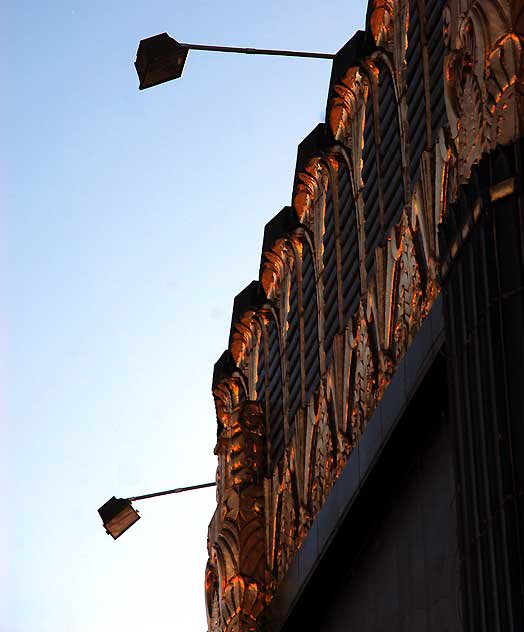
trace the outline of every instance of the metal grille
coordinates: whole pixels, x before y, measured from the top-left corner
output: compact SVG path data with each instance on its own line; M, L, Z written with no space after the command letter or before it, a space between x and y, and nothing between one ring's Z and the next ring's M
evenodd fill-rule
M281 458L284 448L283 392L282 383L281 353L280 350L278 326L272 317L266 326L267 358L267 368L268 406L267 410L270 462L275 463Z
M261 405L263 411L267 420L268 416L268 403L267 372L266 368L267 364L267 359L265 333L261 330L258 347L257 366L256 398Z
M303 250L302 273L302 312L304 332L304 352L305 374L306 382L305 386L307 402L320 383L320 373L319 350L317 298L316 289L316 278L312 253L307 243L304 243Z
M431 124L433 140L435 140L439 129L445 122L446 118L446 113L444 95L444 70L443 66L445 50L443 36L442 11L445 3L441 0L426 0L425 11L427 44L428 48L429 68L429 85L431 116Z
M388 68L383 64L380 69L379 82L379 112L381 136L380 146L381 168L381 177L384 211L384 231L386 234L390 227L397 222L403 208L404 198L402 164L402 151L400 139L397 102L392 78Z
M359 255L358 242L358 231L357 227L355 203L352 190L349 170L346 164L342 161L338 174L339 213L340 231L341 266L344 325L356 310L360 293Z
M335 222L332 187L330 187L327 194L326 208L324 222L323 249L323 273L322 271L323 285L324 317L324 345L327 358L331 356L331 345L338 328L338 296L336 255L335 244Z
M406 54L406 93L408 113L409 132L408 136L410 149L409 170L411 182L415 183L418 178L420 158L425 147L426 141L425 103L424 88L424 76L422 60L421 26L417 0L410 0L410 18L408 32L408 46Z
M296 271L295 267L291 274L290 292L289 301L289 311L287 317L286 351L287 369L288 401L288 414L290 426L292 425L294 416L300 405L301 397L301 376L300 353L299 315L298 312L298 293Z
M365 208L366 260L366 267L369 272L374 260L374 251L380 240L380 216L379 197L378 176L377 155L375 143L375 137L372 93L370 91L366 105L364 137L363 162L362 176L364 183L363 193Z

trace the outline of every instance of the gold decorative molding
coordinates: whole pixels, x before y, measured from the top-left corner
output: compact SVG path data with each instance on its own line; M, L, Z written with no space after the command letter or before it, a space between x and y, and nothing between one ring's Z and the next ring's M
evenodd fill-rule
M209 529L208 545L209 557L206 573L206 599L208 619L208 629L212 632L258 632L263 629L261 620L268 597L266 590L267 580L265 533L264 473L265 469L264 419L259 406L256 402L246 401L228 416L215 451L218 457L220 474L217 478L218 496L219 500L217 510Z
M370 5L368 10L370 15L369 19L370 29L375 41L376 45L391 50L393 41L393 32L395 3L391 0L371 0Z
M303 171L297 173L297 182L293 199L293 205L301 223L305 223L307 217L313 214L316 208L323 203L323 198L327 189L328 174L326 167L320 157L315 157L308 162Z
M506 144L522 133L522 108L521 104L523 59L522 54L523 40L519 18L509 3L495 0L478 0L471 3L461 16L456 3L449 2L444 11L444 29L447 52L445 62L445 91L447 115L458 158L458 170L457 175L459 183L466 181L470 174L472 165L479 160L482 154L498 145Z
M342 142L350 151L356 167L355 176L356 181L361 187L361 178L360 173L362 149L362 136L364 128L364 117L363 106L368 98L369 85L365 76L358 67L351 67L346 72L341 81L333 86L334 95L328 104L328 120L331 131L335 139Z
M297 225L264 244L259 281L268 304L248 309L232 324L229 349L234 368L215 382L213 389L219 426L217 483L218 507L209 532L209 561L206 573L206 598L209 631L263 630L264 608L284 575L393 376L440 291L439 227L472 167L484 152L520 136L523 128L524 11L520 2L505 0L448 0L443 13L444 43L443 85L447 119L440 131L430 128L414 182L408 181L409 124L406 97L407 0L374 0L369 12L371 36L379 50L340 73L330 92L326 121L334 143L306 158L296 175L292 203ZM241 403L241 393L251 399L257 397L257 362L264 326L271 311L279 330L284 406L286 397L286 370L285 340L291 281L295 264L300 283L301 250L306 240L311 246L315 263L320 385L291 420L283 410L285 446L279 461L268 465L266 427L260 407L252 401ZM378 65L383 62L390 68L396 91L405 194L404 205L372 254L366 251L362 171L366 102L377 89ZM339 327L333 339L329 363L324 358L324 326L323 231L328 193L333 195L334 217L339 217L337 176L343 163L347 164L354 205L360 275L358 304L351 314L342 316L341 289L337 295ZM511 187L506 183L491 194L502 197ZM337 271L341 269L341 252L337 247ZM337 240L341 227L334 221Z

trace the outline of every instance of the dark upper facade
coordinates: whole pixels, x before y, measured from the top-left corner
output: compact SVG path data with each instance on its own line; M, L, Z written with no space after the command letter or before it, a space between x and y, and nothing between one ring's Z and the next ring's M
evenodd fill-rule
M241 630L355 629L370 630L516 630L524 627L524 471L521 386L524 375L523 228L521 184L524 9L517 0L371 0L364 31L358 31L334 58L324 123L319 124L299 145L291 205L282 209L265 227L259 277L235 298L228 348L214 367L213 388L218 420L218 505L209 530L206 599L210 632ZM360 594L370 581L385 600ZM421 584L425 594L405 600L399 586L409 576L404 593L414 595ZM419 525L419 536L400 529L400 524ZM340 621L328 614L353 604ZM424 551L398 553L420 540ZM417 573L405 560L426 563ZM395 510L380 512L393 498ZM426 624L415 620L423 610Z

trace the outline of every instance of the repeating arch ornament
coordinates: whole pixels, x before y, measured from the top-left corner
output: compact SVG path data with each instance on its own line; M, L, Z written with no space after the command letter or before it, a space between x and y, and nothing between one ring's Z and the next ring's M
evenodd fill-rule
M265 479L264 485L266 516L266 557L268 568L274 570L277 566L277 556L280 546L280 522L282 506L282 490L283 490L281 473L283 468L276 466L270 476Z
M216 451L222 476L217 480L219 503L209 529L208 543L210 558L206 573L206 601L210 630L224 630L228 632L257 631L267 600L267 569L266 560L264 500L264 420L259 404L251 401L245 401L228 416L227 423L219 438ZM215 605L218 600L219 613Z
M377 360L371 341L370 330L373 325L372 319L371 306L361 302L356 319L355 330L350 337L350 343L354 350L355 357L354 370L350 377L350 385L351 400L350 404L351 416L351 438L353 445L358 440L376 404L376 389L378 381Z
M519 104L512 108L512 101L518 100L519 95L518 90L522 88L522 41L514 31L502 36L496 43L489 55L486 81L487 101L487 126L486 140L487 146L490 150L499 144L504 144L519 135ZM513 110L513 116L507 114Z
M369 7L369 22L371 31L377 46L390 50L393 48L394 16L394 4L393 0L372 0Z
M375 273L369 288L372 309L379 349L378 357L379 373L378 387L380 393L392 376L395 365L392 358L392 349L394 318L394 310L396 295L395 281L397 273L398 250L395 246L395 239L390 239L375 251Z
M448 118L458 157L458 178L460 183L468 178L473 164L479 160L482 154L500 144L506 144L521 133L522 51L523 38L518 22L520 18L512 9L509 3L495 0L478 0L465 7L464 15L460 15L457 4L449 2L444 11L444 33L447 50L445 61L445 95Z
M319 159L320 167L320 181L317 187L306 194L311 200L307 205L308 210L302 216L302 223L309 231L311 238L309 239L312 251L314 253L316 269L320 269L322 257L322 241L324 233L324 219L326 211L327 199L329 192L332 196L334 192L334 176L339 168L340 158L338 154L332 151L326 153ZM297 196L299 193L298 186L294 198L294 206L296 210L301 201ZM298 179L302 177L299 172Z
M293 204L300 222L302 223L313 231L313 227L312 223L313 219L318 213L325 203L325 195L328 184L328 168L324 161L330 162L334 159L329 156L323 159L319 156L315 156L305 165L304 169L300 171L296 174L297 182L295 188L293 199Z
M216 630L220 629L220 608L219 597L218 574L216 563L216 557L213 550L209 545L209 537L208 540L208 547L209 559L206 566L205 581L206 611L208 623L208 629L212 630Z
M298 544L299 522L299 511L297 482L296 477L295 456L293 448L291 447L285 451L283 462L283 468L282 477L280 482L281 488L281 501L280 514L278 523L279 529L279 546L275 553L275 564L274 573L277 580L281 579L288 568L296 550Z
M326 134L309 155L301 145L291 205L282 210L265 234L259 279L265 301L235 316L223 370L219 371L213 385L219 431L217 481L218 506L209 531L209 560L206 572L206 605L210 632L250 630L260 632L264 629L264 609L296 553L402 359L440 291L439 225L447 215L461 185L482 153L522 135L524 62L524 9L518 0L448 0L443 13L445 122L426 121L424 141L409 168L405 157L407 144L406 57L409 5L408 0L372 0L368 13L368 31L356 37L358 52L335 74L326 111ZM257 359L264 329L271 319L274 346L278 340L281 367L270 374L282 399L286 399L286 334L293 272L301 285L301 252L303 240L308 238L314 263L320 354L318 386L303 398L291 421L280 401L282 424L278 455L273 461L266 452L271 446L260 404L250 400L257 396ZM400 131L405 198L370 252L366 252L363 167L366 108L377 120L378 69L386 63L393 79ZM328 250L336 259L337 275L351 277L351 291L337 278L338 321L330 331L329 350L324 349L324 244L330 239L337 243ZM344 193L351 189L351 204L345 207L344 226L340 225L341 209L337 207L342 164ZM358 263L354 249L342 250L342 231L351 224L352 239L358 238ZM331 234L324 233L327 199L332 206ZM343 290L349 296L347 313L340 307ZM429 72L422 72L426 93ZM303 324L301 358L305 348ZM426 102L425 114L434 111Z
M253 318L256 313L256 310L249 310L243 314L239 320L232 324L232 329L229 348L233 357L235 364L240 366L248 351L256 342Z
M395 358L397 362L404 354L411 343L422 320L422 313L424 298L424 294L421 281L420 268L415 249L412 232L408 224L407 217L404 215L399 241L397 246L398 266L398 278L396 290L396 308L393 326L394 350Z
M237 372L228 377L216 382L213 387L213 394L217 419L219 426L219 433L222 428L226 428L230 422L231 414L234 409L239 405L245 392L244 381Z
M409 14L409 4L404 0L372 0L369 5L368 13L369 17L369 26L376 47L383 51L387 51L392 57L394 61L394 70L400 74L402 67L406 46L407 22Z
M336 445L334 441L336 434L333 416L329 414L329 409L326 399L322 397L316 410L310 409L310 416L311 438L309 460L310 458L309 470L307 504L310 516L315 516L318 512L332 487L335 480L336 470Z
M260 273L260 281L267 298L277 302L281 284L285 271L285 245L286 239L280 238L273 243L270 249L265 250L262 255L262 259Z
M328 119L331 131L335 139L348 148L352 161L353 171L357 189L361 189L363 185L361 176L362 150L362 139L364 127L365 110L365 104L368 98L369 84L364 74L359 67L350 67L339 82L333 86L334 95L328 104Z

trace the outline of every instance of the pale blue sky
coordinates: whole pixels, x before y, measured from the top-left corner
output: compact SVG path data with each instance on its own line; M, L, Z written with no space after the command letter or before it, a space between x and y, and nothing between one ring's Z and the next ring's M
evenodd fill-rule
M182 79L139 93L133 63L139 39L164 31L185 42L336 52L364 22L365 4L347 1L183 2L176 0L74 2L13 0L4 4L2 56L3 232L1 254L6 340L4 432L7 462L0 529L6 530L3 601L0 605L0 632L205 631L203 590L207 525L214 510L214 489L135 503L143 518L116 543L103 532L96 509L112 495L127 496L214 480L216 427L210 387L213 365L227 345L233 297L258 275L263 226L290 200L297 145L324 116L331 62L191 52Z

